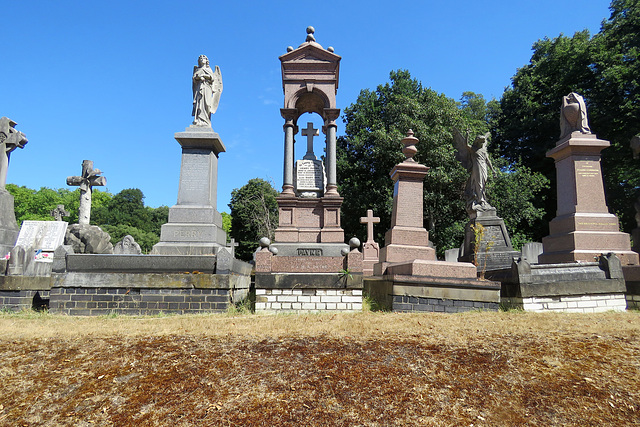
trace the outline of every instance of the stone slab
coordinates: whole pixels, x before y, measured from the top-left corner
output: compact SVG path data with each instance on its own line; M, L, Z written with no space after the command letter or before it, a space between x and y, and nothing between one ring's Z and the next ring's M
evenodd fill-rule
M225 275L182 273L146 273L142 274L132 273L77 272L69 272L65 273L53 273L52 278L52 288L137 288L160 289L201 289L216 288L227 289L244 286L249 288L250 282L250 276L230 274Z
M271 272L294 273L337 273L344 268L344 256L338 256L333 257L325 256L283 256L277 255L272 258L271 263Z
M152 255L171 255L178 256L215 255L222 246L215 243L181 242L160 242L154 246L151 252Z
M215 243L221 246L226 245L226 232L220 227L214 224L201 224L193 223L189 224L181 223L168 223L161 226L161 237L160 242L178 242L201 243Z
M206 127L190 126L185 129L185 132L178 132L174 134L174 137L183 148L204 148L212 150L216 156L221 152L225 152L226 149L219 135L210 128Z
M112 272L131 273L190 272L197 271L201 273L214 274L216 266L216 257L209 255L196 256L154 255L129 255L95 254L67 254L67 272Z
M19 230L15 217L14 204L14 198L9 192L3 189L0 189L0 257L4 257L15 245L18 236Z
M294 172L294 180L295 184L294 188L298 193L307 191L323 193L326 185L326 177L322 161L318 160L297 160Z
M351 274L351 277L341 273L256 273L255 278L255 283L256 289L362 289L363 285L363 277L361 273L357 273Z
M43 221L25 220L22 224L15 246L22 246L26 248L32 247L36 250L40 250L49 252L53 252L56 248L64 243L65 234L67 230L68 223L63 221Z
M418 260L408 262L392 263L387 266L385 275L401 275L424 276L433 276L442 278L461 279L468 279L475 280L477 275L476 268L473 264L460 262L434 261Z
M195 223L200 224L214 224L221 228L222 228L222 215L216 209L211 206L201 205L203 206L193 205L174 205L169 210L168 223L185 224L191 224Z

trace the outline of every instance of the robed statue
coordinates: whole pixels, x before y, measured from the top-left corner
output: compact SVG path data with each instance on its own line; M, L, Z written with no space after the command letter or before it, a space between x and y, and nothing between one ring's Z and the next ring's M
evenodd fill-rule
M211 69L208 58L204 55L200 55L197 66L194 66L192 81L193 99L193 104L192 115L194 118L193 125L198 126L206 126L211 127L211 114L215 113L217 109L223 87L221 73L219 67L215 65L215 71Z
M463 136L459 130L454 127L453 132L454 147L456 148L456 159L471 173L466 183L464 195L466 202L466 208L468 213L473 217L476 212L481 211L487 211L494 208L486 201L486 186L489 168L495 174L494 170L489 157L487 149L487 142L490 136L490 132L476 137L473 144L469 145L469 136Z
M584 134L591 134L587 116L587 109L583 97L575 92L572 92L563 97L561 109L560 120L561 133L560 140L575 131L578 131Z
M2 117L0 120L0 190L5 189L10 155L11 152L17 148L24 148L24 146L28 141L23 133L15 130L16 122L6 117Z

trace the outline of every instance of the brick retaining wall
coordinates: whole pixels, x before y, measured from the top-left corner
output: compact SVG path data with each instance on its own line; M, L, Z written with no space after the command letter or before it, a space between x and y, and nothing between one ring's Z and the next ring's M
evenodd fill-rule
M517 298L519 297L503 297L502 300L504 306L508 308L520 308L526 311L533 311L537 312L548 311L576 312L587 313L611 311L625 311L627 304L627 300L624 293L617 293L615 294L597 294L585 295L563 296L537 297Z
M358 289L256 289L256 296L255 311L265 313L288 312L304 313L308 312L349 311L362 311L362 290Z
M499 303L490 302L459 300L432 298L403 295L393 295L392 311L397 312L440 312L453 313L470 311L475 310L480 310L499 311Z

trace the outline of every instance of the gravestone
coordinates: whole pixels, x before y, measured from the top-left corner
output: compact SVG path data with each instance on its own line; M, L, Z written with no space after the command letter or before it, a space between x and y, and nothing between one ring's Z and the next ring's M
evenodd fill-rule
M225 151L225 147L219 135L212 129L209 118L216 108L222 86L221 77L219 85L213 84L212 90L200 85L198 91L204 90L212 92L218 98L210 100L211 105L207 106L204 100L197 101L201 104L194 113L194 123L183 131L175 133L174 137L181 147L182 156L177 204L169 209L168 223L162 225L160 240L152 249L151 254L178 255L193 255L216 254L220 247L226 246L226 233L222 227L222 216L217 210L217 174L219 153ZM202 72L208 73L208 58L206 62L206 68L201 55L199 65L194 70L194 84ZM215 74L220 74L217 66ZM194 92L194 98L199 93Z
M139 244L135 240L132 236L126 234L123 239L114 246L113 254L121 254L138 255L142 252Z
M374 241L373 230L373 226L380 222L380 217L373 217L373 210L369 209L366 217L360 217L360 223L367 225L367 239L363 246L363 276L373 276L373 267L379 260L379 255L380 249L378 243Z
M542 239L544 250L539 257L539 263L546 264L581 261L592 262L603 253L614 252L623 265L637 265L639 261L638 253L631 251L629 234L619 232L619 224L617 216L610 213L606 203L600 158L602 150L610 146L609 141L599 139L589 129L586 108L581 96L572 93L563 98L563 106L561 112L561 137L554 148L545 154L555 160L557 179L557 208L556 217L549 223L550 235Z
M4 257L14 246L17 238L19 229L16 221L14 207L14 197L5 189L10 156L11 152L18 148L24 148L28 141L23 133L15 130L16 122L3 116L0 120L0 257Z
M69 217L70 213L66 210L63 204L59 204L56 208L50 211L50 216L54 217L55 221L62 221L64 216L65 217Z
M90 222L92 191L93 186L106 186L106 178L103 176L98 176L103 173L98 169L93 169L93 161L88 160L84 160L82 164L82 174L79 176L71 176L67 178L67 186L80 186L80 198L78 223L88 225Z
M56 248L64 243L65 234L67 230L68 223L61 221L43 221L25 220L22 224L15 246L21 246L25 248L31 248L47 252L54 252Z

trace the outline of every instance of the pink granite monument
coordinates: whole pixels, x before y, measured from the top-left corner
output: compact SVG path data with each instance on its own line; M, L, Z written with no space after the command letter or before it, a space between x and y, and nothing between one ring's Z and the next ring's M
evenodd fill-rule
M573 262L593 262L603 253L613 252L619 257L622 265L638 265L638 253L631 251L629 234L620 232L617 216L610 213L606 203L600 160L602 150L610 146L609 141L599 139L589 129L584 101L580 95L573 93L564 98L561 113L561 125L562 135L555 148L547 152L547 156L555 160L557 176L557 216L549 223L550 235L543 239L543 252L539 257L539 263L543 264Z

